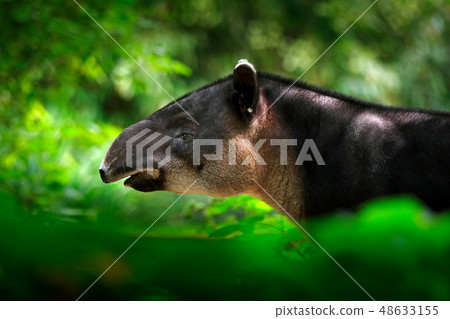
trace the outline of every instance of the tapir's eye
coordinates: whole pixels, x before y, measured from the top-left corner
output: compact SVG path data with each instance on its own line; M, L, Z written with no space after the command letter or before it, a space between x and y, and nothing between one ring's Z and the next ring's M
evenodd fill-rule
M182 133L178 135L175 137L183 140L192 140L194 138L193 134L187 133Z

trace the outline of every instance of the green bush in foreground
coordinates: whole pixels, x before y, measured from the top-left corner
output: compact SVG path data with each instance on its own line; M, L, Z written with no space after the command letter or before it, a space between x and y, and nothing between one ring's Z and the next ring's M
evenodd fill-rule
M218 200L206 210L224 210L221 215L234 210L243 216L240 220L229 221L212 231L213 226L197 227L197 232L186 231L188 225L172 226L172 235L166 232L170 211L151 229L82 297L86 300L346 300L365 300L369 298L325 253L277 213L268 210L248 216L234 207L227 207L227 200ZM356 215L342 212L306 222L305 228L322 246L337 261L377 300L442 300L450 298L450 213L434 215L412 197L394 197L372 201L363 206ZM3 193L0 198L8 213L0 215L1 242L0 247L0 290L3 300L72 300L77 298L134 240L144 229L94 222L75 223L65 222L42 223L36 220L24 222L13 213L23 209L11 196Z

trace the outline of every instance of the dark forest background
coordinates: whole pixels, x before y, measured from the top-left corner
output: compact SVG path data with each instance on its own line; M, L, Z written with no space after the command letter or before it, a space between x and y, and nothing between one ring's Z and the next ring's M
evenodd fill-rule
M0 298L6 300L75 300L178 196L164 192L144 194L123 187L122 182L104 185L99 178L98 167L108 147L121 130L164 106L170 99L73 1L2 1L0 16ZM369 299L367 295L318 247L306 239L290 221L262 202L248 196L220 199L188 194L181 199L83 296L83 300L311 300ZM125 0L111 2L79 1L82 5L174 98L232 72L237 60L245 57L261 70L296 78L370 5L371 1L314 0L254 1L148 1ZM446 0L394 1L380 0L303 76L302 80L373 102L450 111L449 97L450 5ZM337 211L323 218L310 220L304 225L323 247L377 300L450 300L450 213L435 214L415 198L406 195L375 200L361 206L357 212Z

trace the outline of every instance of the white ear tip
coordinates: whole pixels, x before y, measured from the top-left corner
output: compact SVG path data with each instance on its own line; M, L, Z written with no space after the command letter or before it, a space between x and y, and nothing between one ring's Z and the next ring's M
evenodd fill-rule
M256 73L256 70L252 64L245 59L240 59L235 67L236 70L239 66L244 65L245 65L252 69L252 71Z

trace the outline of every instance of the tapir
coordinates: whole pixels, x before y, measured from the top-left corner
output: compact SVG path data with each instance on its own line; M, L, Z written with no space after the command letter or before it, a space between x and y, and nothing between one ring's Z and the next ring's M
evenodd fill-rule
M247 60L239 60L232 74L187 94L172 102L143 120L125 129L113 142L100 167L101 178L106 184L126 178L124 185L143 192L168 191L180 194L196 193L219 197L249 194L264 201L273 207L297 220L327 213L339 209L353 209L362 203L373 198L394 194L410 194L420 199L436 212L450 207L450 113L446 112L400 107L391 107L365 101L323 88L256 70Z

